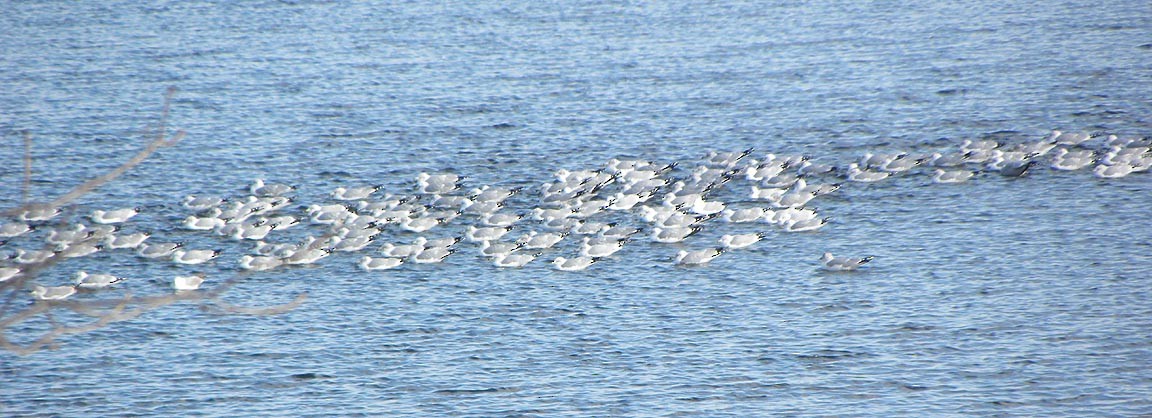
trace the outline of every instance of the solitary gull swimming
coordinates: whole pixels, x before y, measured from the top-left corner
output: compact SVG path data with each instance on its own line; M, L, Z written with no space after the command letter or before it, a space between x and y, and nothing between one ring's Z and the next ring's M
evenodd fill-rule
M827 269L835 271L848 271L855 270L862 265L871 261L874 257L870 256L858 258L854 257L834 257L831 253L827 252L823 254L820 260Z

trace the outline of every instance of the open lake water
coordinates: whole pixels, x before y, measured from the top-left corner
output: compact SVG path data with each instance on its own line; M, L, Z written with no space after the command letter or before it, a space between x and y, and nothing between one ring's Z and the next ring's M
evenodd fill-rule
M1152 2L1118 1L980 2L397 2L389 4L308 2L9 2L0 15L0 209L21 203L23 130L34 138L33 198L49 199L124 162L147 142L147 125L156 123L167 87L177 87L168 124L188 137L81 200L73 212L132 206L144 210L124 228L198 248L221 248L225 255L201 267L146 261L121 250L63 263L38 278L47 285L67 284L74 270L102 270L130 278L109 295L165 293L173 275L203 270L210 286L241 273L235 262L251 245L180 229L185 194L213 194L240 199L254 178L299 186L292 207L332 201L327 194L337 186L385 185L382 193L407 194L420 171L465 174L464 186L528 186L508 207L527 212L554 171L602 168L613 157L680 163L671 175L683 178L711 151L800 154L841 167L867 153L955 150L964 139L994 138L1008 144L1041 140L1053 129L1140 137L1152 134ZM0 416L771 416L775 415L960 416L1152 415L1152 182L1145 172L1113 180L1041 167L1018 179L983 173L964 185L933 185L926 167L874 184L852 183L812 203L833 220L816 233L785 233L770 225L731 225L716 220L682 244L654 244L644 235L583 272L560 272L547 261L576 253L580 242L573 236L522 269L496 269L467 242L443 263L367 273L355 265L361 254L338 253L313 265L248 274L223 297L228 303L257 307L284 303L305 292L307 303L288 313L270 316L219 315L185 302L59 342L57 348L23 356L0 352ZM766 240L698 268L673 264L677 250L711 247L722 233L765 231ZM856 273L825 272L818 259L823 252L876 257ZM738 176L716 198L749 208L748 182ZM271 241L291 241L321 229L305 224ZM452 236L474 222L463 217L432 235ZM392 228L378 241L407 242L417 235ZM509 237L540 227L526 220Z

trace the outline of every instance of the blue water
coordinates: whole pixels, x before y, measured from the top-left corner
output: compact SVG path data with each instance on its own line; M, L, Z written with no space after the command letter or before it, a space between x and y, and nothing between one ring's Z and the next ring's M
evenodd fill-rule
M357 4L298 2L183 2L143 5L132 2L26 2L6 4L0 18L0 105L0 209L20 203L22 130L34 138L34 199L52 198L126 160L145 143L169 86L177 87L168 126L188 132L186 139L77 203L75 213L129 205L146 209L127 229L155 232L153 239L226 250L226 255L204 267L211 285L240 274L234 262L249 246L177 228L184 194L240 196L254 177L298 185L297 204L324 203L335 186L377 184L401 194L421 170L467 174L467 185L539 185L558 169L592 169L617 156L696 166L709 150L803 153L827 163L846 164L866 152L952 150L964 139L1039 140L1052 129L1140 136L1152 133L1152 5L1120 1L920 3L673 2L657 4L536 2ZM522 269L495 269L469 246L440 265L410 265L383 273L365 273L354 266L359 254L337 254L314 266L247 274L223 299L242 306L271 306L307 293L305 305L277 316L220 315L181 303L90 333L62 338L56 348L21 357L0 352L0 416L206 415L217 416L347 415L402 416L1136 415L1152 413L1152 228L1146 228L1152 185L1146 174L1110 181L1044 169L1018 180L983 175L962 186L932 185L922 171L872 185L851 184L815 205L835 220L820 232L790 235L769 228L767 241L699 268L676 267L669 259L678 249L707 247L722 233L769 227L717 226L681 245L635 244L584 272L560 273L539 260ZM111 294L164 294L169 278L190 268L141 260L124 251L63 263L39 278L45 284L64 284L75 269L106 270L131 278ZM857 273L830 273L817 268L823 251L877 257ZM571 240L544 256L569 255L579 246ZM381 240L409 241L415 235L389 231ZM734 201L743 193L734 183L721 197ZM517 209L531 207L530 196L516 197Z

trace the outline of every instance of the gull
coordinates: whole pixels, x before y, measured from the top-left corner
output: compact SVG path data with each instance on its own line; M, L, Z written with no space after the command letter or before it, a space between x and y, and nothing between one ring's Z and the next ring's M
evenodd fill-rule
M12 260L18 264L36 264L41 263L54 256L56 252L49 250L37 250L27 251L23 249L17 249Z
M351 188L339 187L335 188L331 195L335 200L364 200L383 187L382 185L378 185L374 186L367 186Z
M88 230L86 226L82 224L73 224L67 227L60 227L51 229L45 241L52 244L69 244L82 241L92 237L92 232Z
M296 244L286 244L288 243L272 244L268 243L262 240L255 241L254 253L258 255L271 256L278 258L284 258L289 256L297 250L302 247Z
M107 287L126 279L123 278L107 274L89 274L84 271L78 271L75 275L76 288L95 289Z
M433 195L431 198L429 205L433 207L449 209L462 209L475 203L473 200L465 196Z
M1084 150L1070 151L1065 148L1059 148L1052 157L1050 167L1057 170L1068 171L1073 171L1082 169L1093 164L1095 160L1095 153L1091 150Z
M943 154L939 152L936 152L930 155L927 164L936 167L954 167L962 165L970 161L969 159L974 152L970 151L971 152L957 153L951 153Z
M112 235L107 236L105 242L108 247L112 249L117 249L136 248L152 235L148 232L140 232L132 234L118 236Z
M813 191L805 191L802 189L794 189L782 195L781 195L779 199L771 202L776 208L797 208L805 206L809 201L817 196L817 192Z
M842 186L838 183L816 184L809 185L804 178L800 177L793 185L791 190L797 192L805 192L812 193L816 196L826 195L836 191Z
M700 226L682 226L680 227L661 228L659 227L653 228L652 236L652 240L661 243L676 243L684 241L688 237L700 231Z
M201 264L211 260L219 256L223 252L220 250L191 250L177 249L172 252L171 257L172 261L181 264Z
M997 141L993 140L979 140L981 141L964 140L960 147L961 151L967 153L977 151L991 151L999 147L1000 145Z
M608 199L611 203L607 206L607 210L618 211L623 211L630 210L638 204L646 201L655 194L651 192L646 192L631 194L619 192Z
M786 161L769 161L758 165L751 165L745 169L744 173L747 180L756 182L775 177L780 174L790 166Z
M34 230L35 228L24 222L12 222L0 225L0 237L9 238L18 237Z
M465 178L454 174L430 174L422 172L417 177L417 190L423 194L446 194L459 189L459 182Z
M183 247L184 243L144 243L137 247L137 254L142 257L152 259L156 259L169 257L179 248Z
M216 208L223 203L224 199L217 196L201 196L187 195L182 202L182 206L188 209L199 211L204 211Z
M62 258L75 258L90 255L102 250L104 246L99 244L99 240L94 240L68 244L59 244L54 251Z
M504 208L504 204L502 202L492 201L488 202L480 201L473 201L472 203L465 206L461 209L461 212L474 215L485 216L495 213Z
M481 223L486 226L506 227L512 225L521 220L524 216L523 214L505 213L493 213L482 216Z
M306 247L295 252L290 256L283 259L284 264L293 265L311 264L329 256L334 251L329 248L320 248Z
M962 169L958 170L947 170L936 168L932 178L932 183L943 184L952 184L965 182L975 175L972 171Z
M613 222L608 224L609 228L601 231L600 234L603 237L617 239L623 239L628 238L642 231L642 229L640 228L630 226L622 225Z
M779 225L783 225L791 221L800 221L812 219L819 217L816 208L785 208L768 215L764 218L765 222Z
M268 234L274 230L276 226L268 222L267 219L261 219L254 223L242 223L237 225L237 227L229 237L236 240L264 240Z
M429 247L425 249L411 258L414 262L419 264L438 263L442 261L449 256L456 252L456 248L440 247Z
M723 253L725 249L721 247L699 250L693 251L680 250L675 259L676 263L682 265L702 265L708 263Z
M712 219L718 216L718 214L706 215L693 215L680 212L674 212L663 219L656 222L657 226L665 228L688 227L695 226Z
M748 234L727 234L720 237L719 242L722 247L729 249L739 249L748 247L758 242L764 238L764 233L750 233Z
M804 220L790 220L782 225L783 229L788 232L801 232L814 231L823 227L832 217L826 217L824 218L816 218Z
M349 207L342 205L311 205L305 210L309 215L311 223L316 224L334 224L348 218L354 214Z
M190 291L197 290L205 280L203 275L190 275L188 276L175 276L173 280L173 288L177 291Z
M42 205L36 205L26 209L19 214L19 219L23 221L48 221L60 214L62 211L59 207L55 207Z
M501 227L485 227L479 228L469 225L466 230L466 236L468 240L473 242L497 240L513 229L513 226Z
M765 208L749 208L745 209L727 209L722 212L721 218L730 223L739 223L754 222L764 217L769 210Z
M481 241L480 248L480 252L483 256L494 257L511 253L525 246L523 242L510 242L488 241Z
M883 171L895 173L908 171L923 163L926 160L913 158L904 156L889 161L879 168Z
M283 259L272 256L258 256L244 255L239 260L240 267L245 270L256 271L267 271L279 267L285 263Z
M1106 179L1113 179L1122 178L1128 175L1134 171L1134 166L1126 163L1125 164L1109 165L1100 164L1094 168L1093 173L1096 177Z
M836 167L830 164L826 164L814 163L810 161L804 161L797 170L797 174L802 176L815 175L821 175L830 174L836 172Z
M883 180L891 176L891 173L887 172L878 172L861 169L856 163L850 163L847 174L849 180L857 182L875 182Z
M543 253L538 252L536 253L517 253L503 254L496 256L493 260L494 265L503 268L518 268L522 267L542 254Z
M855 270L862 265L871 261L875 257L869 256L860 258L848 257L834 257L830 252L825 252L820 260L826 269L836 271L850 271Z
M72 286L67 286L45 287L37 284L31 292L34 297L38 300L47 301L54 301L66 299L76 293L76 288Z
M544 249L551 248L565 238L569 234L565 232L555 233L539 233L535 231L530 231L529 233L522 236L515 241L521 243L525 249Z
M266 184L264 179L257 178L249 187L249 192L253 195L259 197L274 197L283 195L291 192L295 190L294 186L283 184Z
M601 259L596 257L579 256L579 257L568 258L562 257L557 257L551 262L556 269L563 271L582 271Z
M703 215L711 215L718 214L726 208L726 204L719 201L706 201L703 199L699 199L692 204L690 211L696 214Z
M7 281L14 278L22 273L21 269L17 267L0 267L0 283Z
M760 182L761 185L767 187L784 188L789 187L796 183L801 178L799 175L792 173L782 173L778 175L764 180Z
M463 237L458 236L454 237L448 237L433 239L429 239L425 241L424 245L426 249L430 249L440 247L447 248L451 247L456 244L463 240Z
M417 217L415 218L407 217L400 220L401 221L400 227L406 231L420 233L425 232L445 222L441 219L430 217Z
M753 185L751 188L751 192L749 196L751 199L775 201L780 199L780 197L790 189L786 188L763 188Z
M859 166L865 168L881 168L896 160L907 158L907 153L902 152L885 154L873 154L867 151L860 160Z
M588 257L607 257L612 255L622 249L625 244L628 240L615 240L607 242L596 243L592 243L589 237L585 237L582 244L581 255Z
M1052 135L1047 138L1056 144L1065 145L1077 145L1082 144L1095 137L1087 132L1079 132L1079 134L1073 134L1073 132L1062 132L1058 130L1053 130Z
M333 249L334 251L351 252L360 251L372 243L375 239L376 235L360 235L362 236L348 237L340 241Z
M375 258L368 256L364 256L360 259L359 264L360 268L367 271L386 270L395 268L403 264L404 258L394 257Z
M402 258L415 256L425 249L425 245L428 240L423 237L417 237L411 244L399 244L385 243L379 248L379 253L389 257L395 257Z
M511 188L507 189L503 188L496 188L485 185L480 188L474 189L471 191L470 196L474 201L493 202L501 202L510 197L522 191L522 187Z
M182 224L185 229L206 231L209 230L213 230L224 226L225 220L215 217L199 217L191 215L184 219Z
M1020 161L1004 160L1002 165L998 170L999 174L1006 177L1019 177L1024 176L1031 167L1037 163L1035 160L1024 160Z
M709 151L706 160L709 164L731 167L735 166L739 161L754 152L754 148L749 148L742 151L723 152Z

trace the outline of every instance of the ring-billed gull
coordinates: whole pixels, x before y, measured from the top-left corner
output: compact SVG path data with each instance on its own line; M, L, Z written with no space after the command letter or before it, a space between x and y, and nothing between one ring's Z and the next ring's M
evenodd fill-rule
M404 260L403 258L395 257L384 257L374 258L366 255L361 258L358 265L364 270L371 271L393 269L403 264Z
M222 250L212 250L210 249L194 250L177 249L172 252L171 257L172 261L181 264L201 264L216 258L222 253Z
M245 270L256 271L267 271L278 267L284 264L284 261L280 258L272 256L259 256L243 255L239 261L240 267Z
M65 286L45 287L40 285L36 285L31 292L35 299L46 301L56 301L65 299L76 293L76 288L72 286Z
M580 271L585 269L601 259L601 258L584 256L572 257L574 258L557 257L551 262L556 269L563 271Z
M78 271L75 275L76 287L87 289L97 289L107 287L125 280L124 278L115 276L108 274L89 274L84 271Z
M725 252L725 248L720 247L692 251L680 250L677 254L675 260L677 264L686 265L702 265L708 263Z
M764 233L750 233L746 234L725 234L718 239L722 247L730 249L739 249L748 247L760 241L764 237Z
M138 214L141 209L137 207L127 208L104 211L105 210L93 210L88 217L95 223L100 224L113 224L125 222Z
M190 291L197 290L205 280L204 276L200 274L195 275L179 276L173 277L173 288L178 291Z
M825 268L835 271L848 271L855 270L862 265L871 261L874 257L870 256L864 257L835 257L829 252L825 252L819 260L823 263Z

